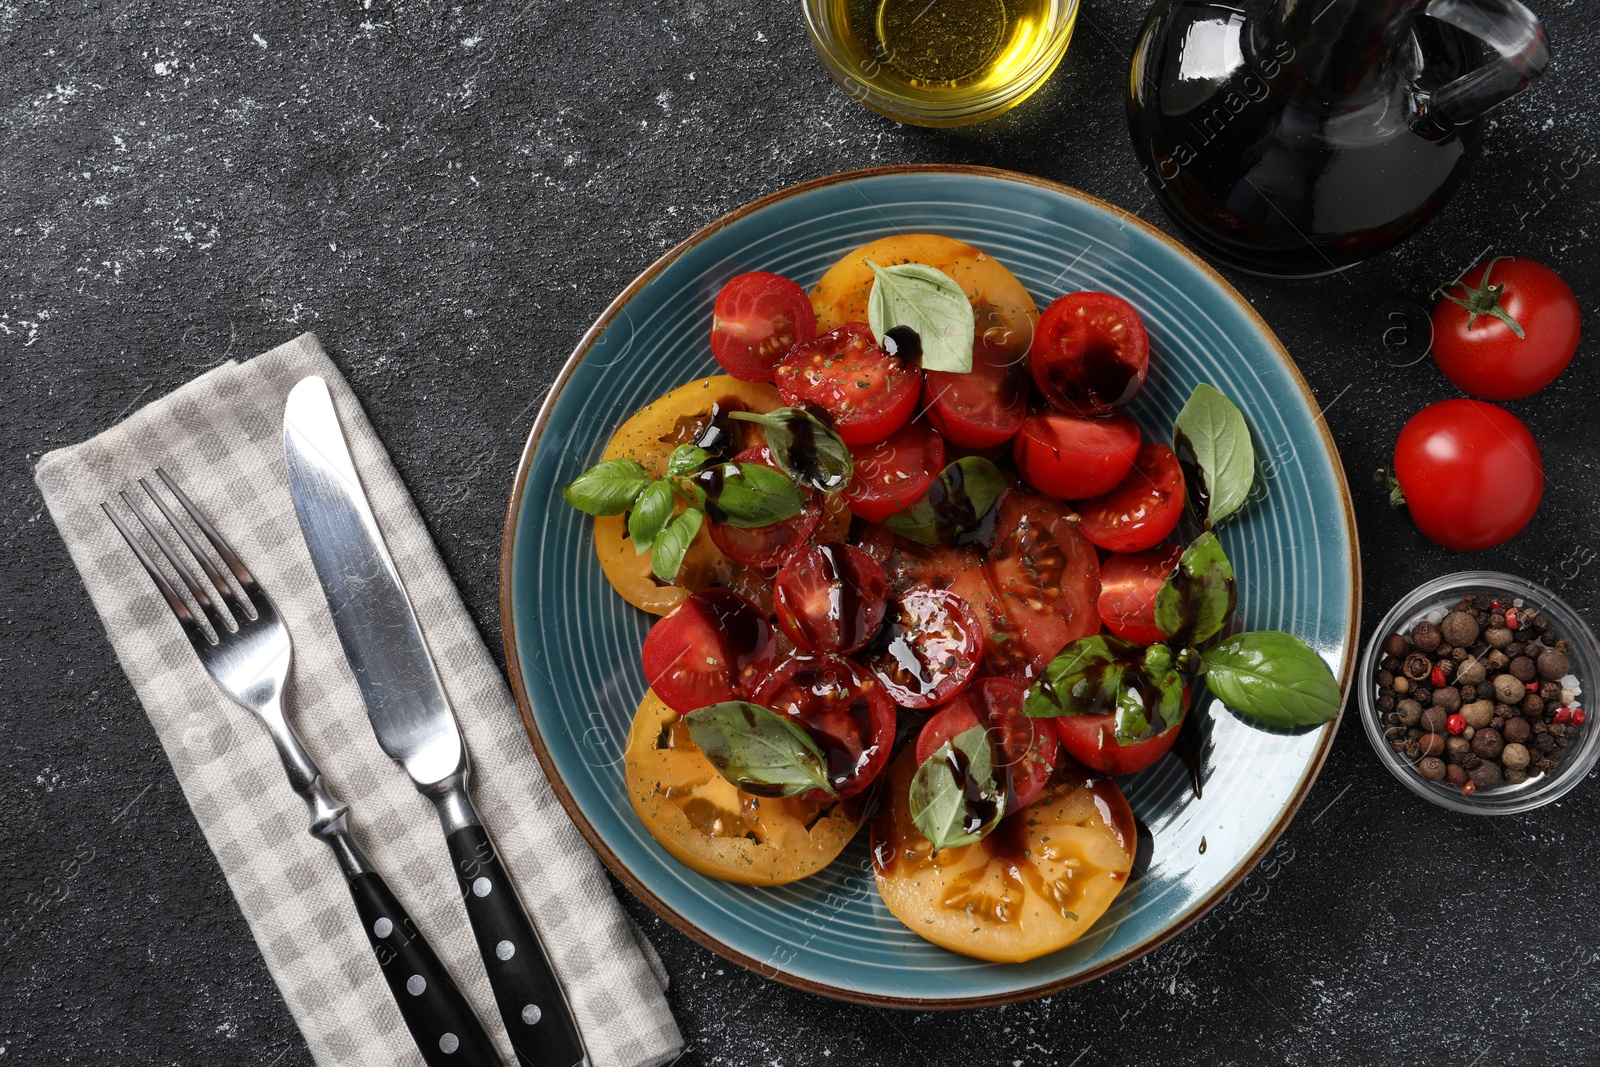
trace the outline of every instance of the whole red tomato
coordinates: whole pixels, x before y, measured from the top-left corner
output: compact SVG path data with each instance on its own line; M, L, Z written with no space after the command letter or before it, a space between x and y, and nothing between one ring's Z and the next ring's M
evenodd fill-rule
M1428 406L1411 418L1402 430L1394 452L1394 474L1414 522L1427 537L1439 544L1456 550L1477 550L1500 544L1521 531L1537 510L1544 483L1541 455L1531 433L1517 417L1492 403L1455 398Z
M1557 273L1534 261L1516 258L1498 258L1475 267L1460 281L1444 288L1432 314L1434 358L1444 375L1465 392L1491 401L1523 398L1549 385L1570 362L1578 346L1581 329L1579 306L1571 289Z

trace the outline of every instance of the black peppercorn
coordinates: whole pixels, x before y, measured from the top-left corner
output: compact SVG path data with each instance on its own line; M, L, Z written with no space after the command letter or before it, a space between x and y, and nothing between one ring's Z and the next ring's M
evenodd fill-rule
M1490 726L1476 731L1471 743L1474 753L1485 760L1493 760L1498 758L1504 746L1502 735Z
M1477 700L1477 690L1475 685L1464 685L1459 688L1460 697L1464 703L1469 703Z
M1381 712L1388 712L1394 709L1395 705L1395 700L1392 694L1383 694L1378 697L1376 701L1376 707Z
M1524 683L1532 682L1536 675L1535 661L1524 655L1520 655L1511 660L1508 668L1511 674L1518 680Z
M1391 688L1394 681L1394 676L1392 672L1385 670L1381 670L1377 673L1376 682L1380 688Z

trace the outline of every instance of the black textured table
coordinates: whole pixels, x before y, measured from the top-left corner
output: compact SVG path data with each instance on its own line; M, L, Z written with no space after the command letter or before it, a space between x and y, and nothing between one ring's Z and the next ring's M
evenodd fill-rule
M334 1L316 4L95 2L0 2L0 515L0 849L0 1063L307 1065L310 1061L30 481L40 453L82 439L225 358L245 358L307 329L316 330L383 435L492 646L498 649L498 561L503 502L536 403L584 327L639 270L672 244L733 207L799 180L866 165L926 160L997 165L1067 182L1161 223L1128 147L1122 97L1142 0L1088 0L1066 64L1037 96L1006 117L963 131L901 128L854 105L820 71L792 2ZM1302 813L1263 866L1188 933L1103 980L1043 1000L970 1014L906 1014L827 1002L760 979L695 946L622 892L667 959L689 1064L1086 1064L1111 1061L1282 1062L1572 1063L1600 1058L1594 885L1600 850L1594 783L1532 815L1497 820L1452 816L1414 799L1380 767L1352 716ZM1599 622L1595 402L1600 382L1592 340L1554 388L1510 407L1528 421L1543 450L1551 485L1531 529L1501 549L1465 557L1428 545L1367 480L1414 409L1456 393L1428 361L1404 368L1374 344L1367 318L1388 299L1419 300L1488 250L1539 258L1569 278L1595 328L1600 139L1589 88L1600 75L1600 36L1579 0L1531 0L1551 29L1556 63L1543 83L1494 115L1481 164L1445 216L1398 252L1318 283L1233 279L1287 344L1323 403L1352 481L1362 534L1367 626L1418 580L1465 566L1490 565L1546 582Z

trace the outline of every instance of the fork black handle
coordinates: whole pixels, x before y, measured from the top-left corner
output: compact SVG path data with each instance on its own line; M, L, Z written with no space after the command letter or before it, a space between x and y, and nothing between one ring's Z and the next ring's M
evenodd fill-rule
M480 823L457 828L446 838L472 928L502 1018L521 1067L577 1067L587 1063L585 1050L554 970L485 828Z
M429 1067L501 1067L503 1062L463 994L421 933L379 874L368 871L349 877L348 884L361 920L407 1028Z

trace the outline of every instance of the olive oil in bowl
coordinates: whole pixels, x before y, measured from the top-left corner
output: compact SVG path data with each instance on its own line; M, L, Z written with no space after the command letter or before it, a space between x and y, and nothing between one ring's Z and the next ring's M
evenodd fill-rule
M806 0L805 8L813 42L828 71L853 98L894 119L925 125L955 125L992 117L1028 97L1055 68L1068 46L1075 18L1078 0Z

